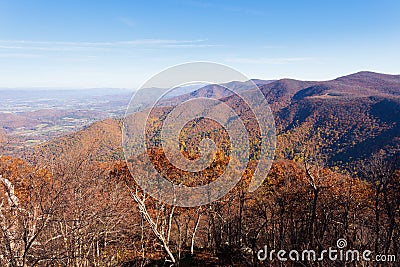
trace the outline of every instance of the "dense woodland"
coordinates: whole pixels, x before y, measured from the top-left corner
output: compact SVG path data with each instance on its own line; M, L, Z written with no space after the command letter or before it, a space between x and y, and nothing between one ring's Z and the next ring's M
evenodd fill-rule
M368 80L367 90L359 90L360 78L365 84L364 72L357 76L342 78L329 83L318 83L283 80L261 87L275 115L277 130L277 143L276 158L268 175L261 187L253 193L246 191L252 174L252 163L256 163L257 158L251 159L249 167L236 187L223 198L207 205L193 208L183 208L164 204L145 194L133 179L145 175L146 166L140 166L140 157L127 161L138 170L132 173L128 170L119 144L122 124L117 120L105 120L77 133L45 144L20 157L0 156L0 266L13 267L38 266L219 266L378 266L377 262L311 261L286 262L257 260L257 252L266 246L269 250L312 249L319 251L336 246L337 239L346 238L348 248L361 250L369 249L376 254L395 255L399 261L400 219L399 110L398 90L399 78L375 76ZM225 141L219 140L221 149L213 163L212 171L197 177L208 180L223 171L229 157L224 149ZM183 140L182 152L189 158L196 157L196 138ZM195 184L200 182L168 168L163 173L175 181L180 180ZM150 150L153 161L165 168L163 152L157 146ZM206 128L199 120L192 128L205 129L209 137L219 137L218 129ZM384 266L398 266L398 262L386 262ZM229 103L233 98L227 97L225 101ZM379 93L371 92L384 87ZM366 91L369 95L358 95Z
M377 154L361 169L365 179L351 177L331 170L310 159L276 161L265 183L254 193L248 194L243 182L225 198L202 207L194 208L182 208L165 205L145 195L135 184L124 162L92 164L83 152L65 156L58 163L41 168L33 166L16 159L2 157L0 168L2 186L1 219L1 266L126 266L167 265L169 261L181 266L209 265L214 266L279 266L279 262L258 262L256 252L265 246L276 249L284 248L301 249L314 248L318 250L334 245L337 239L345 238L352 249L370 249L380 253L398 255L400 192L400 173L394 162L386 162ZM299 266L326 266L330 262L301 262ZM344 266L339 261L336 266ZM353 266L362 266L359 262Z

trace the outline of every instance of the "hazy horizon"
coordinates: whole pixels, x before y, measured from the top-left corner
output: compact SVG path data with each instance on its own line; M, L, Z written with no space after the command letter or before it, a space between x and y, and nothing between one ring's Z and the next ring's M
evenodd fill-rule
M83 90L87 91L94 90L118 90L126 92L130 92L138 90L141 86L133 87L61 87L51 86L41 87L0 87L0 91L14 90L19 91L47 91L51 90L60 91L70 91ZM333 80L337 78L353 74L360 72L371 72L390 75L400 75L400 72L394 73L387 73L377 71L367 70L360 70L358 71L341 75L337 75L326 79L306 80L301 79L297 79L290 77L273 78L265 79L254 77L249 80L275 81L283 79L290 79L308 81L326 81ZM236 82L235 80L231 82ZM151 87L147 89L152 89Z

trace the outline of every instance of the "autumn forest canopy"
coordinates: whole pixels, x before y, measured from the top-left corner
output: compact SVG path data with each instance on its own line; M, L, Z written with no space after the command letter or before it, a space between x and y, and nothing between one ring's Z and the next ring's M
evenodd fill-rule
M335 260L325 259L318 261L300 259L283 263L277 259L260 260L258 252L263 249L274 250L314 250L318 253L336 245L339 238L347 241L346 249L372 251L372 259L377 255L395 256L398 261L386 262L384 266L398 266L400 254L400 76L368 72L360 72L328 81L304 81L289 79L270 81L254 80L273 113L275 148L271 167L260 187L254 193L248 190L257 165L266 155L260 154L261 132L253 114L237 95L228 90L222 85L212 84L165 99L151 113L147 120L145 153L134 153L125 160L123 147L121 142L126 121L133 128L149 108L145 99L130 116L124 118L119 112L110 117L98 116L97 121L74 132L55 136L33 145L16 146L18 139L14 133L24 125L35 125L43 118L56 124L59 116L72 118L89 116L82 110L73 115L55 111L50 119L40 112L0 116L0 266L11 267L42 266L72 266L76 267L103 266L379 266L374 262ZM191 161L201 158L201 146L204 139L213 140L216 150L210 165L203 170L194 172L182 170L172 165L162 145L161 136L163 123L176 105L193 97L215 98L230 106L238 115L248 133L250 147L249 154L241 154L231 147L229 132L217 122L203 117L191 120L184 125L176 142L180 154ZM242 174L233 168L227 177L241 176L236 186L221 198L201 206L187 208L165 203L147 193L137 182L149 178L151 166L174 185L197 186L206 185L218 179L227 169L230 161L240 161L245 155L248 162ZM228 85L236 92L251 93L247 82L232 82Z

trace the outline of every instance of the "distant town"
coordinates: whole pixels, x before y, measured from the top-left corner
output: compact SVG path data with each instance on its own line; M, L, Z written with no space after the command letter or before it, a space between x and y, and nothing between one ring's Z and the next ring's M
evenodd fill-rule
M108 118L115 118L123 116L132 95L132 91L121 89L95 89L73 90L46 90L0 89L0 122L1 124L0 133L6 137L8 141L6 144L8 151L15 151L47 141L55 137L80 130L96 121Z

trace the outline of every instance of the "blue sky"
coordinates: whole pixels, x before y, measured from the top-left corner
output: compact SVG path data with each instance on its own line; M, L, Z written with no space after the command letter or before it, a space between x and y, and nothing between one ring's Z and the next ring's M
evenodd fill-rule
M221 63L235 68L252 78L273 79L285 77L308 80L324 80L362 70L369 70L387 73L400 73L400 1L337 0L301 1L189 1L178 0L164 1L116 1L38 0L34 1L0 0L0 87L28 87L73 88L112 87L135 88L143 83L154 74L172 65L193 61L209 61Z

